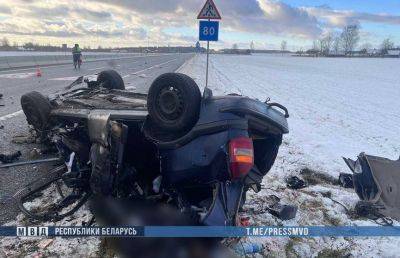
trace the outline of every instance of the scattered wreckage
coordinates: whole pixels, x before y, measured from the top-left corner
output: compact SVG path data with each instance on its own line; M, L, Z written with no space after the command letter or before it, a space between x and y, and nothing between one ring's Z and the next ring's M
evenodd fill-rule
M0 93L0 106L4 106L3 101L3 94Z
M72 214L91 198L112 198L120 200L138 200L156 204L161 203L166 204L192 219L198 225L238 225L238 209L244 204L246 191L251 188L260 192L262 179L273 165L282 141L282 135L289 132L287 120L289 116L287 109L278 103L263 102L234 94L226 96L213 96L212 91L206 88L202 96L194 80L183 74L169 73L159 76L152 84L147 95L126 91L123 80L117 72L110 70L100 73L95 81L79 79L68 87L68 91L49 99L37 92L26 93L21 99L21 104L29 124L34 127L42 141L57 148L60 161L58 166L48 172L46 178L41 178L16 193L14 197L25 214L36 220L58 220ZM47 212L36 212L27 209L24 204L53 183L63 200ZM60 181L73 190L68 196L63 193Z
M354 188L359 198L363 201L358 208L369 209L371 213L381 217L385 216L400 220L400 160L392 160L380 157L368 155L364 153L360 153L356 161L348 158L342 158L353 173L353 182Z
M400 202L399 198L400 192L400 158L397 160L391 160L386 158L368 155L364 153L360 153L356 161L348 158L342 158L353 173L353 174L340 173L338 179L330 177L326 175L319 174L314 172L314 176L324 177L322 181L334 185L340 186L344 188L351 188L355 190L360 200L355 206L351 215L355 215L373 220L378 224L386 226L394 224L392 219L400 220ZM291 176L286 179L286 186L290 189L296 190L308 187L312 179L303 179L296 176ZM332 201L343 206L348 213L350 211L346 206L327 195ZM299 175L304 174L302 170Z

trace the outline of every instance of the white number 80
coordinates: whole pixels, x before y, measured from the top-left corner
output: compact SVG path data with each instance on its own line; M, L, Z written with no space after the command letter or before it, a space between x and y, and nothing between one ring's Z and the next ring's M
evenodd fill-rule
M208 28L210 27L204 27L203 30L203 35L207 35L206 36L208 35L213 36L215 33L215 28L213 27Z

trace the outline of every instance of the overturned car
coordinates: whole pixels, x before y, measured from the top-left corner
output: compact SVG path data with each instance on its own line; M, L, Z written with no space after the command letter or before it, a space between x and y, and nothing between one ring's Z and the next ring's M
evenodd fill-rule
M49 99L37 92L26 93L21 99L21 105L29 123L37 132L43 141L56 147L61 161L60 166L49 172L49 177L19 191L15 196L23 212L32 218L40 220L60 219L73 213L90 198L115 198L127 200L138 200L148 203L164 203L193 219L194 223L201 225L238 225L237 214L244 201L247 189L260 190L262 178L272 167L282 141L282 135L289 132L287 121L289 114L285 107L276 103L263 102L238 95L213 96L211 90L205 89L203 96L194 80L184 74L174 73L163 74L154 81L147 95L126 91L123 80L116 71L102 71L94 82L86 80L84 86L82 79L66 92ZM36 213L27 209L23 204L39 191L60 180L73 191L67 196L63 195L62 204L50 212ZM76 205L67 212L60 212L67 205ZM61 192L57 182L57 189Z

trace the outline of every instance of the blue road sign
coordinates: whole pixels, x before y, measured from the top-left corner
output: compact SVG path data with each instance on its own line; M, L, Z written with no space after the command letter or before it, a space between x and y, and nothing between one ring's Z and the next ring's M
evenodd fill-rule
M200 21L199 38L200 41L218 41L219 27L219 22L217 21Z

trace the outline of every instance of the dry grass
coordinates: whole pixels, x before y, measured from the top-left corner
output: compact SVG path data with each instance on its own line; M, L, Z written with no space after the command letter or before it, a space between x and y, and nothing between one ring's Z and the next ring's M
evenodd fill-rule
M300 174L306 182L310 185L326 184L335 185L339 185L339 180L325 173L320 172L307 168L303 168L300 173Z

